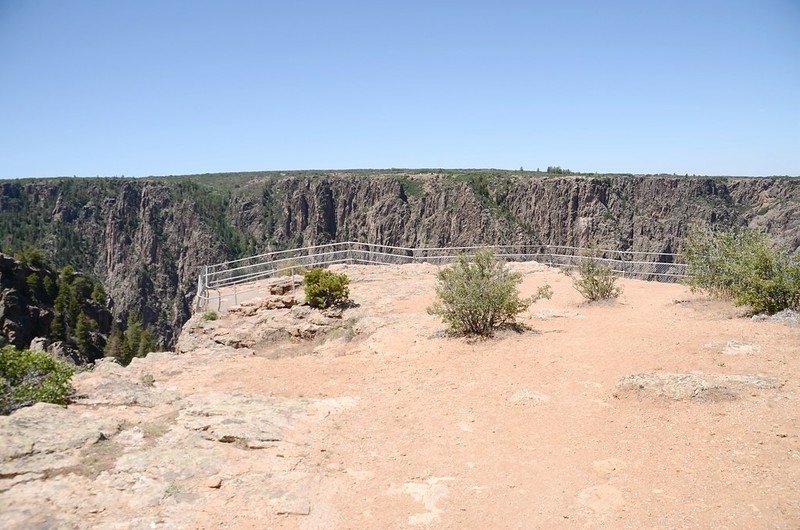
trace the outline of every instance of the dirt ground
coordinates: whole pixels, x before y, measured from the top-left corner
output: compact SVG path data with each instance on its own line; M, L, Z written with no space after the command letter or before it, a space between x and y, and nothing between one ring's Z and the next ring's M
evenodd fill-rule
M564 273L537 264L511 265L524 273L523 296L548 282L553 288L554 298L537 303L520 318L533 330L519 334L508 330L487 341L472 341L444 336L442 323L424 310L433 302L436 267L425 265L386 267L338 266L351 277L351 296L359 306L344 313L354 329L280 350L262 344L251 357L219 359L200 378L196 372L172 381L185 392L219 391L283 397L350 398L351 405L306 430L288 458L311 470L308 486L312 498L308 514L262 515L229 484L222 484L219 501L206 504L195 518L199 527L350 528L398 528L420 526L443 528L630 528L653 527L800 528L800 328L776 322L753 321L725 302L712 301L680 285L621 280L624 291L616 304L585 305ZM730 400L658 400L616 395L616 383L624 376L642 372L770 375L781 381L781 389L751 389ZM241 451L241 458L253 458L252 452Z

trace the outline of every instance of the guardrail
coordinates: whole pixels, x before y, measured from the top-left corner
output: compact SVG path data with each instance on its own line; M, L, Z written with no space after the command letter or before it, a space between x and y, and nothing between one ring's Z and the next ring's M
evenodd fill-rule
M237 286L279 276L292 276L301 268L327 266L340 263L355 264L387 264L430 263L439 265L453 262L460 255L473 253L481 249L492 249L498 257L511 261L533 261L557 267L574 267L586 259L596 259L606 264L616 273L625 277L664 282L675 282L686 275L686 266L677 254L613 250L591 250L577 247L548 245L485 245L431 248L427 247L412 248L357 242L339 242L260 254L255 256L204 266L198 279L196 303L197 310L205 310L215 301L218 310L223 299L258 290L257 286L246 286L244 290L239 290ZM220 289L234 287L233 293L223 294Z

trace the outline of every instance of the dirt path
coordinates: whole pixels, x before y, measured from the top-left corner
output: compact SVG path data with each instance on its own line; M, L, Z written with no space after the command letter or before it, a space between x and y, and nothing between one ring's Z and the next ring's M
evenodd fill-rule
M709 301L682 286L623 280L624 293L617 304L586 306L571 287L569 279L557 271L533 264L513 266L526 272L522 294L530 294L542 283L552 284L555 296L532 307L522 320L535 330L521 334L505 332L493 340L475 342L443 337L441 323L424 312L433 299L436 267L420 265L393 267L342 267L352 277L352 296L361 306L346 313L354 322L354 333L293 350L295 356L271 359L264 348L253 357L221 359L202 373L175 379L185 393L205 388L267 396L353 399L353 405L309 430L293 458L308 470L303 491L312 498L309 514L270 516L269 526L291 528L392 528L428 525L441 528L666 527L800 527L800 422L799 418L800 328L742 318L727 304ZM618 379L638 372L772 375L783 383L782 389L748 389L736 399L717 401L672 401L614 397ZM212 503L196 519L204 527L264 526L265 521L230 489L218 507Z

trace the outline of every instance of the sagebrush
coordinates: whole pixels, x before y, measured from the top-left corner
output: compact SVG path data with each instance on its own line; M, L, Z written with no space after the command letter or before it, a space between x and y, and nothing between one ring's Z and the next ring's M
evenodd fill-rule
M436 290L438 301L427 309L428 313L442 318L451 333L472 335L491 336L497 328L514 323L517 315L541 298L551 298L552 292L549 285L541 286L535 295L528 298L520 298L517 286L522 280L522 274L508 271L504 262L496 258L492 251L484 250L471 257L461 255L453 266L443 269L439 272Z
M9 414L15 410L39 402L65 404L72 390L70 380L74 372L74 366L56 359L43 351L18 350L11 346L5 346L0 351L0 414Z
M706 226L695 226L689 232L683 253L687 265L688 283L695 290L702 290L714 295L730 299L737 305L750 306L755 312L772 314L787 309L800 309L800 258L785 247L776 244L764 233L753 229L715 230Z
M622 289L615 285L618 278L614 274L610 267L605 264L595 256L584 256L579 262L576 270L571 273L574 288L588 301L596 301L616 299L622 293Z
M303 279L306 300L309 305L315 308L324 309L336 305L343 304L349 300L349 278L344 274L337 273L321 268L313 268L305 273Z

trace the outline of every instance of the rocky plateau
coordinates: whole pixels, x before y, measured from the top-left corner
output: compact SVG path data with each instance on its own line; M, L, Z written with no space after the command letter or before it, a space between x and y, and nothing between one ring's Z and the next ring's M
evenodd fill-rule
M724 303L693 294L684 286L622 279L623 295L615 304L584 304L566 275L540 264L510 264L523 275L522 295L532 294L543 282L553 286L554 298L538 303L521 317L527 333L508 331L484 342L445 336L441 322L424 311L433 300L437 266L418 264L397 266L336 266L351 277L352 306L324 313L305 306L300 294L265 283L260 294L209 321L198 313L186 323L173 351L151 353L125 367L104 359L74 377L75 394L69 407L39 404L0 418L0 527L12 529L55 528L243 528L484 527L488 520L504 526L562 527L729 526L792 528L800 524L800 431L796 411L800 401L800 329L789 319L757 320L742 316Z

